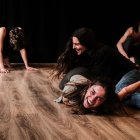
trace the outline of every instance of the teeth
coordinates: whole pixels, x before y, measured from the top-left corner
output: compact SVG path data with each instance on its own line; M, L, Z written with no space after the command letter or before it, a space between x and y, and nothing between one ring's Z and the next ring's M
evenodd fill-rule
M91 105L93 105L93 103L89 100L87 98L88 103Z

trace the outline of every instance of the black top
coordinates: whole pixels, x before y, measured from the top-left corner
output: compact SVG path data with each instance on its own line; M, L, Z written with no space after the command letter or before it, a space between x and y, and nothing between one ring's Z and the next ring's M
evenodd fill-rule
M127 37L127 38L124 44L123 43L123 47L128 56L131 57L131 56L135 57L135 59L136 63L140 64L140 42L135 41L135 39L131 36Z
M14 53L15 55L15 51L16 52L26 47L22 45L23 46L18 46L17 49L13 49L15 48L10 44L10 40L9 33L10 29L8 28L6 28L6 35L4 39L4 40L3 44L4 42L3 47L3 56L4 58L12 56Z
M97 52L95 58L94 56L93 58L91 54L92 59L91 71L96 75L94 76L108 76L113 80L115 84L120 80L122 76L128 72L133 69L137 69L137 67L130 61L123 56L116 50L108 46L102 45L104 46L101 46L99 50Z

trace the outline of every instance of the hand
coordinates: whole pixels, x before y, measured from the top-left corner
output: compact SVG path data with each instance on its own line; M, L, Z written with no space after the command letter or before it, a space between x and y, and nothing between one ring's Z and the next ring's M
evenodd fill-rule
M135 58L133 57L131 57L129 58L132 63L135 63Z
M12 68L12 65L10 64L4 64L4 67L8 68Z
M12 67L10 63L8 56L7 58L4 58L4 65L9 68L11 68Z
M9 70L4 68L1 68L0 71L0 73L9 73Z
M39 69L27 66L26 69L26 70L31 71L37 71Z

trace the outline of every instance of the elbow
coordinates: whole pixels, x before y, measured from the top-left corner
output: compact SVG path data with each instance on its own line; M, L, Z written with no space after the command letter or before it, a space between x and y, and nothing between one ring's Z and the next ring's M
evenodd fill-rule
M119 49L121 45L120 43L117 43L116 46L118 50L119 50Z

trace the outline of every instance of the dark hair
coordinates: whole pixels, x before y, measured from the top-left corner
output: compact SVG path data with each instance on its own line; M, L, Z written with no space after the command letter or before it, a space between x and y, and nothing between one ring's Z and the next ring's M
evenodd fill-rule
M117 95L114 91L115 91L115 87L112 83L110 79L106 77L97 77L97 78L93 80L90 84L91 85L77 85L77 90L72 93L70 93L64 94L64 97L69 99L71 101L75 103L73 104L72 105L72 113L77 114L81 114L92 113L90 112L97 114L110 114L114 112L116 110L114 109L119 109L121 108L121 104L119 99ZM84 108L83 104L84 98L88 88L92 86L93 85L99 85L105 88L106 92L105 97L105 101L99 107L92 109L88 109Z
M105 101L97 108L96 109L97 113L102 114L110 114L114 112L115 110L116 109L121 108L121 103L116 93L115 92L115 87L113 83L110 79L111 78L105 77L98 77L98 78L94 80L93 84L99 85L105 88L106 92L105 97Z
M58 77L62 74L66 73L70 70L76 67L81 66L87 66L89 61L90 61L90 60L89 56L85 53L80 55L79 57L74 49L73 51L73 49L72 45L73 47L72 38L73 36L78 38L81 44L85 46L86 48L87 46L87 51L91 49L95 51L96 51L97 48L96 41L94 33L91 29L87 28L80 28L76 30L69 39L66 45L65 51L58 57L57 64L55 70L57 70L57 74L56 72L55 76Z
M95 43L96 45L96 40L94 32L90 29L88 28L80 28L76 30L72 35L72 37L77 37L80 42L80 44L84 45L87 49L93 49L93 47L96 47Z
M140 32L140 20L138 23L138 27L137 28L138 32Z
M25 47L24 30L23 32L23 29L20 27L15 27L11 29L9 33L10 40L10 44L14 49L15 50L20 50Z

